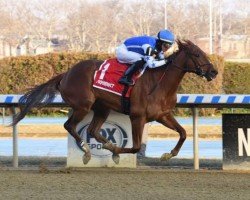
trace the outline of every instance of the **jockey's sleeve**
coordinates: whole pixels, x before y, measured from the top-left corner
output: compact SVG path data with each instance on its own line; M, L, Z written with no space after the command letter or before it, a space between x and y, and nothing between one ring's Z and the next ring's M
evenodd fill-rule
M158 52L154 50L151 45L147 44L143 44L145 45L142 45L142 49L143 49L145 55L148 56L156 55L157 53Z
M167 63L167 60L163 59L164 60L156 60L151 56L145 56L144 59L146 62L148 67L150 68L154 68L159 67Z

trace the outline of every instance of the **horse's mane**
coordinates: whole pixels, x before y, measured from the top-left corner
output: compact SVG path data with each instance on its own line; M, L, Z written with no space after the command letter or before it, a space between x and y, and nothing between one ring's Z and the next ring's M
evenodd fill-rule
M201 51L203 55L204 54L206 57L207 55L207 54L195 44L189 40L181 40L177 39L176 42L178 46L179 51L182 50L184 50L195 53L200 53Z
M202 52L205 56L207 54L203 51L196 45L191 41L189 40L182 40L178 39L177 38L175 47L173 47L172 54L170 54L169 59L173 60L182 50L189 52L196 53L198 53L198 51Z

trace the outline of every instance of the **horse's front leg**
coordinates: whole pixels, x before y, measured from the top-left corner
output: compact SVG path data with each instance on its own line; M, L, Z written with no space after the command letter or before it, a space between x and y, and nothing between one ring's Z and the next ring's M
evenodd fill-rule
M172 153L164 153L161 158L161 160L167 160L174 156L176 156L180 150L183 144L186 139L186 132L184 128L179 124L173 116L172 114L169 114L165 115L156 121L167 127L178 132L180 136L178 142L174 148L171 152Z

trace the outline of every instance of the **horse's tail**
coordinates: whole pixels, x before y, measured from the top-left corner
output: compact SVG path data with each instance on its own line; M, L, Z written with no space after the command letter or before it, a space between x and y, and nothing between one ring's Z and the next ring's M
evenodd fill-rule
M20 104L24 105L25 106L21 108L21 112L17 114L13 117L13 121L11 124L12 126L15 125L26 116L26 115L33 107L38 106L45 105L53 101L58 91L58 86L63 77L65 73L62 73L51 79L45 83L30 89L29 91L20 98L19 103Z

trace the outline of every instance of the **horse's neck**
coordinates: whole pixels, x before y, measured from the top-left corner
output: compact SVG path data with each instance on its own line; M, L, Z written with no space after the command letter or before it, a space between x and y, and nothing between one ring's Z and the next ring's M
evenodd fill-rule
M161 84L164 89L165 87L165 91L168 93L175 93L177 91L180 84L184 76L184 71L181 71L181 69L174 66L168 67L170 67L168 71L167 70L166 75Z
M185 59L182 58L181 60L179 57L177 65L171 64L168 67L167 65L167 69L161 69L158 73L158 80L159 78L159 81L162 76L162 80L159 82L159 86L156 89L162 94L160 95L168 96L176 94L178 87L182 80L185 74L184 70L181 69L184 69ZM164 93L166 94L163 94Z
M185 74L184 67L184 66L186 62L186 55L184 51L181 51L176 57L172 63L167 66L166 76L165 77L162 82L162 87L163 87L167 88L165 90L168 94L172 92L175 93L176 93L181 82Z

